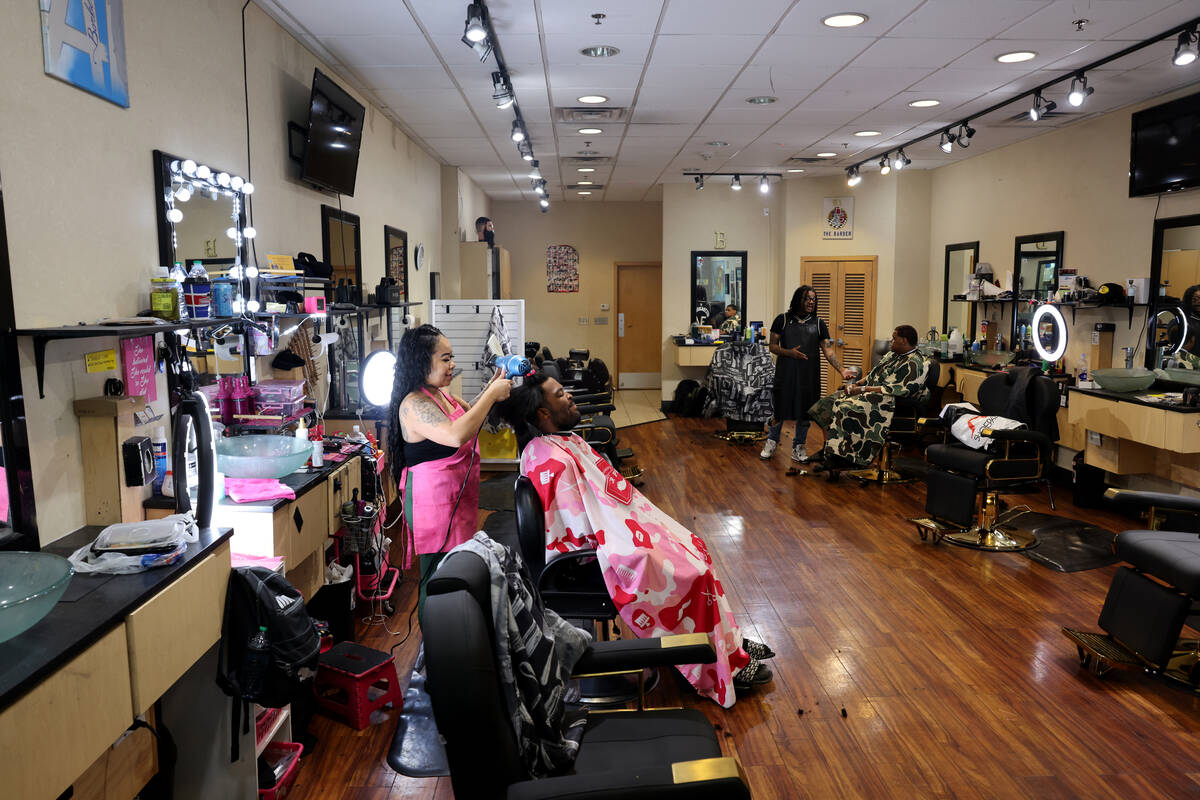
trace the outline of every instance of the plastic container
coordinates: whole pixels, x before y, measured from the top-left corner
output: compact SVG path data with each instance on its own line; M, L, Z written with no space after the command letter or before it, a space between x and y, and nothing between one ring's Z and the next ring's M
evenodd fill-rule
M193 319L206 319L211 317L212 287L211 281L201 262L195 262L184 283L184 295L188 316Z
M248 384L248 379L245 375L233 379L233 388L231 394L231 402L234 415L249 415L253 414L254 403L253 402L253 393Z
M179 289L177 282L170 276L170 272L167 267L158 267L156 276L151 279L150 308L152 315L168 321L180 321Z
M153 482L153 490L156 495L162 495L163 485L168 469L168 444L164 426L158 426L155 430L151 440L155 466L155 476Z
M182 262L177 261L171 270L169 276L176 283L177 297L177 303L179 310L178 320L181 321L188 318L186 307L186 300L183 287L187 279L187 274Z
M260 401L266 403L277 403L293 401L304 398L304 388L305 382L301 380L281 380L273 380L261 381L256 385L257 395Z
M286 418L290 418L300 415L305 410L305 401L303 397L293 401L283 402L264 402L260 400L255 403L255 413L259 415Z
M312 451L311 464L315 467L324 467L324 459L323 455L324 451L323 439L319 437L311 441Z
M964 341L962 333L956 329L953 329L949 337L948 348L951 358L963 355Z
M260 800L284 800L288 795L297 775L300 761L300 755L303 750L303 745L289 742L273 742L268 744L261 756L274 771L277 778L277 783L269 789L260 788L258 793Z

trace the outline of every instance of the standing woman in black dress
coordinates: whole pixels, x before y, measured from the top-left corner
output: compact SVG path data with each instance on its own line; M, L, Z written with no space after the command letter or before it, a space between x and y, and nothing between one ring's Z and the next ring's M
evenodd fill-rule
M774 385L774 416L768 429L768 437L759 456L764 460L770 459L779 444L784 421L795 420L796 424L791 457L793 461L806 462L808 458L805 445L810 422L807 411L820 397L820 353L847 381L853 377L853 371L842 368L834 352L827 325L817 314L817 294L811 286L803 285L794 292L788 310L774 319L770 331L769 350L777 358Z

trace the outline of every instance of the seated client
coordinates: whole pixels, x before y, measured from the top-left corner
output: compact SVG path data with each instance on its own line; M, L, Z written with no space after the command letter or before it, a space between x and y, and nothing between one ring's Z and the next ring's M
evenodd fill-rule
M916 349L917 332L911 325L900 325L893 331L889 350L861 381L820 399L809 410L809 417L827 433L824 454L828 466L869 465L882 447L891 424L896 405L895 398L904 396L919 397L926 392L925 382L929 368L928 360Z
M569 432L581 419L573 399L555 379L539 374L526 378L498 408L515 428L522 447L521 473L533 481L546 513L546 550L562 552L594 548L609 593L624 622L639 638L686 633L705 633L718 657L714 664L677 667L698 692L727 708L735 703L735 692L771 681L772 673L760 660L775 655L766 645L742 638L704 542L651 503L578 435Z

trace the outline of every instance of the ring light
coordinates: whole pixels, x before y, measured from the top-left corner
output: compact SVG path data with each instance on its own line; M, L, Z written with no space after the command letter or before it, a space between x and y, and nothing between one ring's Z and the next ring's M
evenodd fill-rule
M1062 313L1056 306L1049 304L1041 304L1035 312L1032 321L1034 329L1033 344L1038 356L1049 362L1056 362L1064 355L1067 344L1067 327ZM1056 327L1056 345L1053 351L1046 350L1041 340L1040 331L1040 324L1045 316L1049 316Z
M1184 343L1188 341L1188 316L1181 307L1176 307L1175 311L1177 312L1182 322L1182 333L1179 342L1171 354L1174 355L1178 354L1183 348Z
M390 405L393 385L396 360L395 354L388 350L377 350L368 355L363 365L361 379L361 389L363 398L370 406L383 407Z

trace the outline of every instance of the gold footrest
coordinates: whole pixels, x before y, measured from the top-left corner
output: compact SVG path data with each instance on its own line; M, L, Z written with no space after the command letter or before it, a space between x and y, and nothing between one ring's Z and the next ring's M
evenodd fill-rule
M1064 627L1061 632L1076 645L1080 664L1084 668L1089 670L1100 678L1112 668L1141 671L1146 665L1131 651L1124 647L1107 634L1079 631Z
M1015 552L1032 548L1038 544L1037 536L1014 525L996 525L989 529L975 525L967 529L944 523L930 517L908 518L915 525L922 540L932 537L932 541L936 544L943 539L955 545L993 552Z
M719 431L712 434L716 438L734 443L741 443L741 444L758 442L766 439L767 435L765 431Z
M847 471L843 474L864 483L871 482L886 485L904 484L914 482L917 478L905 476L893 469L882 470L877 467Z

